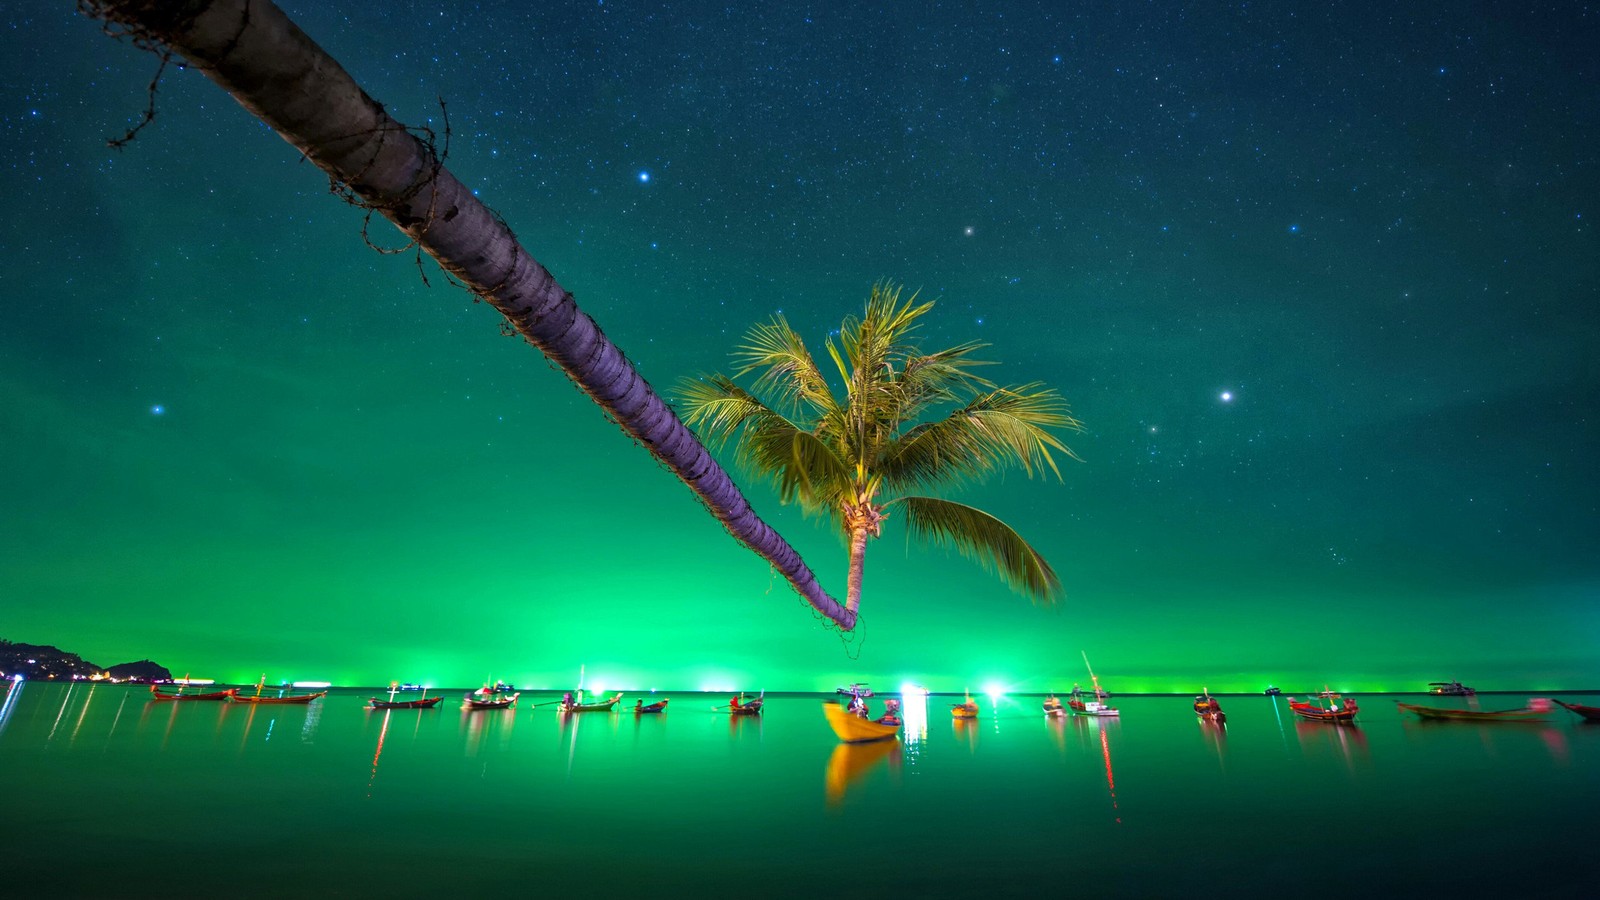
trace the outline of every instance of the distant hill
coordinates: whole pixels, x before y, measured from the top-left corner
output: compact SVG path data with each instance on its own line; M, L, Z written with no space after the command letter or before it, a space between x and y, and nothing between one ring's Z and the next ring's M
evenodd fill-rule
M171 674L166 668L148 660L118 664L107 669L51 645L35 645L0 639L0 676L9 677L20 673L27 680L65 680L110 676L118 679L157 680L170 680Z
M172 681L172 674L167 668L149 660L117 664L108 668L107 673L111 678L124 681L131 680L148 682L167 681Z

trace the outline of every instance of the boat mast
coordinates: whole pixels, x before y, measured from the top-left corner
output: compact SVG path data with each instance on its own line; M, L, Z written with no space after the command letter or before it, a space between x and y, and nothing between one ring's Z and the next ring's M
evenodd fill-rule
M1097 677L1093 672L1085 651L1079 650L1085 662L1086 668L1089 672L1094 693L1097 700L1102 698L1102 690L1099 685Z

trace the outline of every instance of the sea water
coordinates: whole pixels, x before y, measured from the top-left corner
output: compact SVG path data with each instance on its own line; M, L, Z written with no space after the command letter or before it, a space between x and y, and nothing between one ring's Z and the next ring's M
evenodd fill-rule
M0 895L23 897L453 897L468 896L709 897L1592 897L1600 890L1586 876L1600 831L1600 731L1557 707L1547 723L1420 722L1396 709L1391 697L1364 695L1356 727L1296 721L1281 697L1223 697L1225 728L1198 721L1187 697L1115 697L1120 719L1045 719L1038 697L982 698L978 720L952 719L953 697L907 698L905 735L898 742L841 746L822 718L823 695L770 695L760 718L729 717L721 695L671 694L667 713L635 717L627 694L615 713L556 714L552 695L524 694L514 710L464 712L455 693L434 710L367 710L368 691L338 690L306 707L154 702L138 687L22 683L0 689ZM1524 695L1479 696L1483 709L1522 707Z

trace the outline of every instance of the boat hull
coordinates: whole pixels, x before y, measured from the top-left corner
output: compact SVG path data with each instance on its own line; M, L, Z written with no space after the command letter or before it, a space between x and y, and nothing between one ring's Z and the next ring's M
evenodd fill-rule
M888 725L860 717L845 710L836 703L824 702L823 707L826 720L839 739L847 743L862 743L897 739L900 728L898 724Z
M1589 706L1564 702L1559 700L1554 700L1555 703L1577 714L1582 717L1587 721L1591 721L1600 722L1600 707Z
M373 709L432 709L444 699L440 696L431 698L403 701L388 701L377 698L371 698L369 706Z
M154 701L188 702L201 701L224 701L236 695L237 689L232 688L221 691L195 694L171 694L159 691L153 684L150 690Z
M607 712L612 710L622 697L620 693L607 700L599 703L581 704L569 704L563 703L558 706L558 711L562 713Z
M468 710L490 710L512 708L520 696L519 692L505 698L495 699L484 699L478 700L472 699L472 695L468 695L464 708Z
M235 694L229 699L233 702L251 704L291 705L296 704L302 705L310 703L326 695L326 690L312 694L278 697L250 696Z
M1401 710L1411 712L1426 720L1491 722L1498 721L1515 721L1528 722L1547 721L1549 717L1547 709L1530 708L1494 711L1485 711L1432 707L1403 703L1396 703Z

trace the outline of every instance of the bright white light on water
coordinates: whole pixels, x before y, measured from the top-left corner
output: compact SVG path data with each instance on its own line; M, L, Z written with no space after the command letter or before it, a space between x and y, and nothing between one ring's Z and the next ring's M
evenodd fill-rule
M909 699L915 697L926 698L930 692L923 686L911 683L903 683L900 687L900 692L903 698Z
M215 679L200 679L186 678L173 679L173 683L177 684L194 685L211 685L215 683Z
M325 681L295 681L292 686L296 688L327 688L331 686L331 682Z
M986 684L983 690L990 700L992 705L996 704L1006 693L1006 689L1004 685L994 683Z

